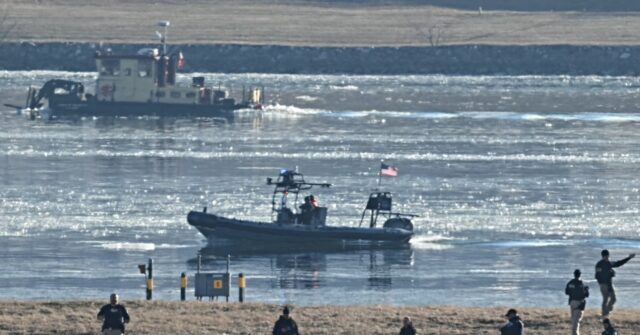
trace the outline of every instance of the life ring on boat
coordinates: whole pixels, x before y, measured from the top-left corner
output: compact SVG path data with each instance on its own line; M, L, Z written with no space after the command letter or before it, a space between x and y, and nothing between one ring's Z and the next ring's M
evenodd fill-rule
M101 95L106 98L113 98L114 85L106 84L102 86L101 85L100 91L101 89Z

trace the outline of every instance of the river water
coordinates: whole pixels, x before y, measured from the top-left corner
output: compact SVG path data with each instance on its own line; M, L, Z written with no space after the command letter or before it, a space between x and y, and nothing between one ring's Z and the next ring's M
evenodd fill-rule
M195 274L197 253L203 253L203 271L225 271L226 254L230 252L232 276L242 272L248 277L246 300L275 303L316 304L355 304L386 303L404 305L450 304L472 306L505 305L530 306L565 306L564 286L575 268L581 268L593 289L593 269L602 248L609 248L616 260L639 248L640 144L640 79L631 77L533 77L236 75L204 74L208 82L222 82L237 88L244 83L265 85L269 104L263 112L239 111L231 118L88 118L33 122L4 107L0 119L0 299L104 299L115 290L125 299L144 299L145 282L136 265L154 258L155 298L179 299L179 273ZM315 192L321 203L329 207L329 225L357 225L369 191L375 188L380 159L399 167L399 177L382 179L382 187L395 193L395 210L421 215L414 220L417 233L409 246L399 249L368 248L331 249L303 246L276 248L210 243L186 223L186 212L208 206L210 213L268 221L271 191L264 178L275 177L280 169L298 167L310 180L335 184L332 188ZM41 84L52 77L84 81L91 91L95 73L39 72L0 72L0 102L21 104L28 84ZM635 308L640 300L640 261L633 260L617 271L618 305ZM599 294L593 294L592 306L599 304ZM232 301L238 294L233 281Z

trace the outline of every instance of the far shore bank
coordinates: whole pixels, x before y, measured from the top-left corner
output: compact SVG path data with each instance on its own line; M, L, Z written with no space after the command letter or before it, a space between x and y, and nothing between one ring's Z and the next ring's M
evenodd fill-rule
M185 72L256 73L311 74L403 75L418 74L471 75L584 75L633 76L640 73L640 46L622 45L617 46L607 45L458 45L434 47L418 46L394 47L315 47L270 45L215 44L184 44L171 46L171 50L182 51L186 59ZM0 70L40 70L95 71L94 54L97 50L111 49L115 52L135 54L139 49L158 46L151 44L107 44L64 42L5 42L0 45Z
M481 1L400 0L396 1L363 0L353 1L319 0L308 1L194 0L186 3L173 1L134 1L61 0L57 1L10 1L10 5L0 11L0 70L27 70L38 69L80 71L94 71L93 52L98 48L134 52L143 47L157 47L155 32L158 20L170 20L168 42L174 50L182 50L186 57L186 71L240 73L330 74L427 74L472 75L637 75L640 71L640 42L636 33L640 27L640 5L627 1L524 1L485 0ZM146 13L143 20L138 13Z
M397 334L403 317L411 316L419 334L498 334L497 328L505 321L502 317L508 307L475 308L448 306L425 306L421 307L377 305L357 306L293 306L292 316L298 324L302 334ZM124 305L128 308L132 320L127 329L127 334L268 334L281 309L279 305L248 303L244 304L215 302L179 301L125 301ZM5 334L97 334L101 323L95 319L97 311L106 302L88 301L18 301L0 300L0 333ZM568 310L564 308L518 308L526 326L526 334L570 334L570 324ZM616 310L611 318L618 327L621 334L632 334L640 332L640 310ZM602 330L597 308L592 303L586 312L582 327L582 334L599 334Z

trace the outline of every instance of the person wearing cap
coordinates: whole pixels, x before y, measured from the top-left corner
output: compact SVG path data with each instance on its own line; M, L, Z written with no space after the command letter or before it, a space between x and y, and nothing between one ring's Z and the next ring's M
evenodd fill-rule
M635 257L635 254L630 254L628 257L618 261L612 262L609 259L609 251L605 249L601 253L602 259L595 265L595 277L599 285L603 300L602 303L602 316L605 317L611 312L616 301L616 297L612 279L615 275L614 268L622 266L630 260Z
M588 285L586 287L581 279L581 271L577 268L574 272L574 278L567 283L565 290L565 294L569 296L569 303L571 315L572 327L572 335L579 335L580 322L581 322L586 304L586 298L589 297Z
M524 325L518 314L518 312L514 309L509 309L505 316L509 320L506 324L500 328L501 335L522 335L524 331Z
M276 322L273 329L272 334L275 335L299 335L299 334L296 322L289 316L289 307L285 306L282 314Z
M404 317L403 321L403 325L400 331L399 335L416 335L416 330L413 325L411 319L408 317Z
M604 330L602 333L602 335L618 335L617 331L615 329L611 324L610 320L607 318L606 317L603 321L603 324Z
M129 323L130 318L125 307L118 303L118 295L113 292L110 296L110 303L103 306L97 315L98 320L103 320L102 331L102 335L120 335L125 333L125 323Z

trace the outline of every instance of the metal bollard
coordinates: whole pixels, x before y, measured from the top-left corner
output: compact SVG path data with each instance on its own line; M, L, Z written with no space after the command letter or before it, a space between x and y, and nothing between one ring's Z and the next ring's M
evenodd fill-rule
M245 278L243 273L239 273L239 301L241 304L244 300L244 291L246 287L246 278Z
M185 272L182 272L181 275L181 289L180 293L181 301L185 301L186 299L186 290L188 283L188 279Z
M150 258L148 262L148 267L147 272L148 276L147 279L146 296L147 300L152 300L153 283L153 279L152 268L153 262L151 258Z

